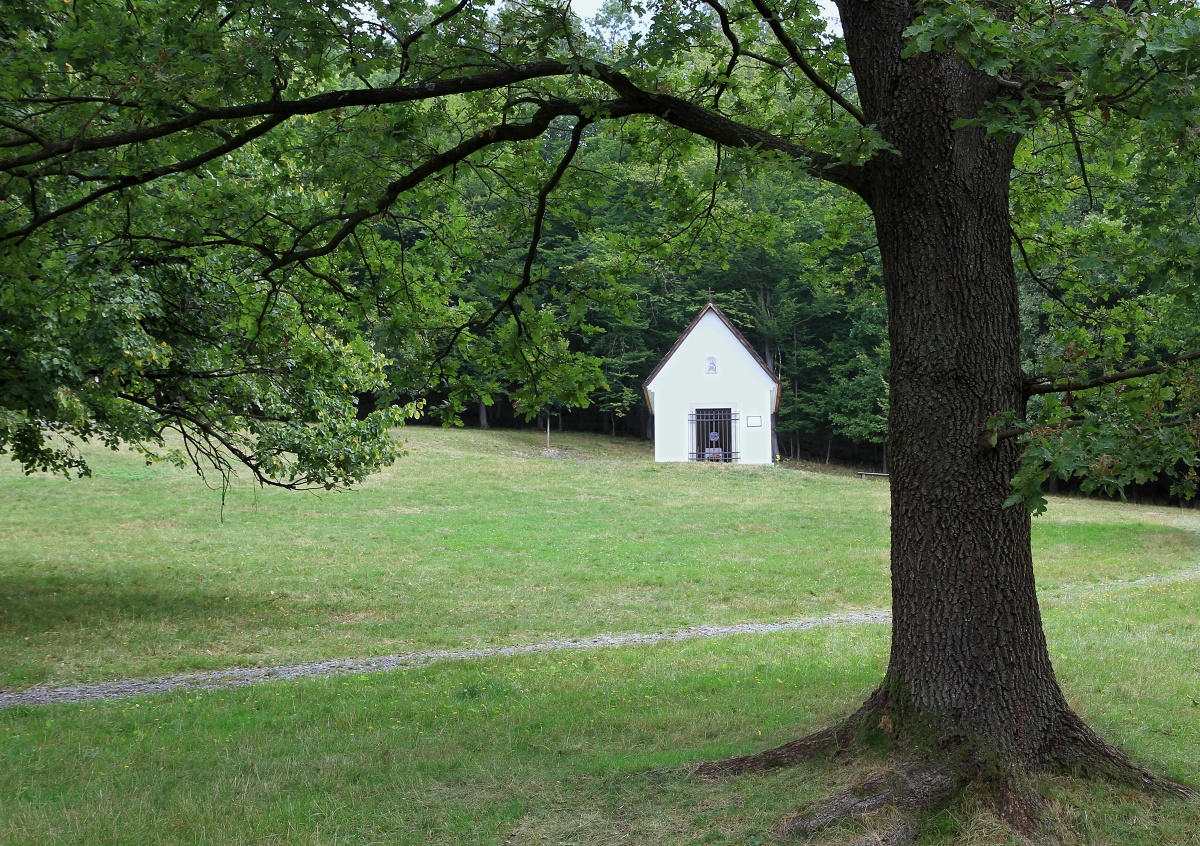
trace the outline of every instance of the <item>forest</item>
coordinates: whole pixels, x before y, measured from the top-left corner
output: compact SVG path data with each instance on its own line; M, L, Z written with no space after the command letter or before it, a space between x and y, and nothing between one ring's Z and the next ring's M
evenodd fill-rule
M786 386L776 424L781 456L829 454L834 440L852 454L878 451L886 431L888 365L884 295L870 221L839 189L828 189L815 180L782 181L750 173L735 174L716 199L709 187L723 165L709 150L693 149L671 167L677 171L674 193L666 198L658 191L667 167L638 161L623 139L597 137L578 156L579 167L609 173L607 181L588 200L548 214L541 249L547 269L542 285L570 289L573 279L609 276L608 291L620 293L621 302L596 304L570 336L571 348L598 360L602 381L573 408L552 398L536 411L572 427L652 438L653 430L641 388L645 379L706 301L714 301L728 314ZM444 420L518 424L529 421L506 401L510 387L498 379L479 390L486 412L479 412L462 393L444 395ZM485 219L486 210L473 210L472 216Z
M776 426L781 457L853 463L885 469L889 364L885 298L878 252L868 212L847 192L812 179L787 180L730 166L706 149L689 148L677 163L641 162L627 140L596 134L578 155L580 168L603 170L609 177L587 200L547 215L543 246L546 291L571 289L572 279L604 277L623 299L595 305L570 337L571 348L596 359L603 380L574 406L549 398L533 420L506 401L510 387L498 379L482 386L478 402L444 384L433 391L432 421L482 425L543 425L547 413L553 426L653 438L653 428L641 389L642 382L708 298L729 314L785 386ZM1192 342L1197 319L1188 297L1176 298L1160 270L1086 278L1110 250L1132 249L1140 227L1131 222L1126 167L1106 160L1077 159L1070 191L1026 225L1029 235L1014 235L1013 249L1020 288L1021 356L1026 374L1048 374L1088 362L1137 363L1169 357ZM1187 455L1165 479L1144 468L1106 487L1114 497L1167 495L1175 475L1186 479L1174 492L1187 491ZM1189 406L1175 373L1154 383L1170 407L1181 411ZM1050 422L1061 407L1039 408L1055 436L1038 454L1044 460L1063 446L1062 431ZM1072 485L1091 491L1105 488L1100 478L1084 476ZM566 140L545 140L547 161ZM1062 480L1053 474L1043 480L1057 490ZM672 194L658 190L669 172ZM471 215L486 220L486 210L475 206ZM1159 198L1169 208L1184 198ZM1028 179L1016 180L1017 190L1030 188ZM1018 198L1032 209L1040 198ZM711 190L718 178L724 178L719 195ZM1171 237L1175 251L1185 230ZM1166 259L1144 256L1147 264Z

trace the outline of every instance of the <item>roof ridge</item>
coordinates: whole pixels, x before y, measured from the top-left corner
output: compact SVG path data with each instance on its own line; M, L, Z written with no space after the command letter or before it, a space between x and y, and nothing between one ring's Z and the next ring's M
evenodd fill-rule
M699 312L644 381L643 390L648 407L652 409L648 393L648 386L701 320L711 310L741 344L763 371L769 376L776 386L776 407L780 400L782 385L775 373L769 368L762 358L722 310L710 300Z

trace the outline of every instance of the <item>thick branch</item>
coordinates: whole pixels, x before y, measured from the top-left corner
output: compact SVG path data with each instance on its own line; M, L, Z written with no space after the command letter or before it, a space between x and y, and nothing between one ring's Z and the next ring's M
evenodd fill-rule
M762 130L737 122L715 112L674 96L648 92L636 86L626 76L598 66L597 76L619 94L632 108L632 113L652 114L671 124L731 148L747 150L753 149L779 153L802 165L812 175L862 194L866 187L866 174L863 168L845 163L831 155L792 143Z
M47 223L85 207L109 194L148 183L163 177L192 170L239 148L264 135L276 126L287 120L287 116L272 116L225 143L192 158L155 168L141 174L119 177L112 183L96 190L73 202L40 216L36 216L27 225L0 234L0 241L24 238Z
M857 121L864 126L868 123L862 111L838 92L834 86L818 74L804 56L796 43L785 30L781 22L765 0L751 0L754 6L761 16L768 24L777 39L791 58L809 80Z
M531 79L568 74L577 70L573 65L559 61L542 61L483 72L474 75L393 87L334 91L292 101L272 100L235 106L196 110L180 118L160 124L119 133L50 144L38 151L0 162L0 171L9 171L57 157L104 149L110 149L162 138L211 122L221 122L271 116L286 118L304 114L314 114L340 108L394 104L499 88Z
M1162 373L1176 365L1200 359L1200 350L1177 357L1169 361L1133 370L1104 375L1085 381L1077 381L1069 380L1057 383L1045 382L1032 384L1026 388L1026 396L1086 390L1133 379Z
M304 250L290 251L277 258L266 270L267 274L293 263L305 261L331 253L365 220L387 210L404 193L412 189L431 176L449 168L481 150L494 144L534 139L543 133L555 118L568 115L582 116L584 106L566 101L556 101L543 105L525 124L500 124L477 134L449 151L434 156L401 178L391 183L373 208L358 210L347 217L338 231L322 246ZM627 115L636 112L627 104L613 101L592 107L612 117Z
M266 269L268 274L287 265L329 254L365 220L388 209L400 196L433 175L457 164L476 152L495 144L534 139L545 131L554 118L571 115L593 119L597 117L615 118L643 114L655 115L670 123L727 146L742 149L759 149L778 152L802 164L813 174L856 191L865 183L862 169L842 163L833 157L783 140L771 134L739 123L679 98L651 93L640 89L622 75L600 68L597 72L601 79L621 95L622 99L597 103L554 101L546 103L525 124L501 124L479 133L451 150L434 156L406 175L390 184L374 208L359 210L346 217L340 229L322 246L284 253Z
M23 166L81 152L115 148L166 137L207 123L267 116L260 124L193 158L123 177L43 216L36 213L27 225L0 235L0 241L24 237L48 221L68 215L109 194L192 169L247 144L293 116L344 107L402 103L500 87L535 78L576 73L580 68L564 62L546 61L485 72L470 76L400 87L333 92L289 102L277 100L223 108L197 110L181 118L151 127L44 146L43 150L0 163L0 170L13 170L21 177ZM326 245L308 250L292 250L278 257L269 269L328 254L366 218L387 209L400 194L437 172L496 142L528 140L543 132L552 117L570 114L592 118L650 114L730 148L775 151L803 165L812 174L860 193L865 183L862 169L847 165L830 155L808 149L676 97L651 93L634 85L627 77L598 64L589 73L615 90L623 99L599 104L571 104L563 102L541 109L529 124L515 126L502 124L478 135L448 153L433 158L392 185L373 209L362 209L346 217L340 230Z

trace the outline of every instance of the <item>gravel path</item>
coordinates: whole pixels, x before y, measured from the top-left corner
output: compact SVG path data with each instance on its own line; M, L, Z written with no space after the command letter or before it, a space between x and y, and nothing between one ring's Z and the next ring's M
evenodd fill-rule
M225 670L173 676L150 680L120 681L91 685L33 687L19 691L0 691L0 709L23 705L27 706L117 699L176 691L235 688L265 682L350 674L374 673L438 662L514 656L564 650L583 650L644 645L745 634L756 634L837 626L889 622L891 615L887 610L838 614L774 623L759 623L728 626L699 626L671 632L645 634L599 635L587 638L553 640L532 644L460 650L438 650L397 654L372 658L347 658L300 664Z
M32 687L18 691L0 691L0 710L11 707L117 699L177 691L233 688L266 682L351 674L374 673L444 661L455 661L522 655L565 650L582 650L643 645L745 634L757 634L857 624L887 623L891 618L890 612L881 610L840 614L773 623L757 623L728 626L698 626L671 632L643 634L599 635L587 638L563 639L520 645L459 650L436 650L396 654L372 658L344 658L310 663L224 670L165 677L159 679L119 681L90 685ZM1200 579L1200 568L1194 566L1176 572L1130 580L1111 580L1089 585L1065 585L1042 594L1042 599L1083 598L1117 589Z

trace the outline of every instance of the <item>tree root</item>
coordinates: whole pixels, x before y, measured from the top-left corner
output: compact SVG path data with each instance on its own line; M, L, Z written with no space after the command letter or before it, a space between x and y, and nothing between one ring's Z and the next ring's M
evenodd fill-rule
M1001 781L996 787L994 802L998 814L1014 831L1028 839L1035 839L1046 833L1050 815L1050 805L1040 794L1023 788L1010 778Z
M1061 741L1047 754L1046 767L1105 780L1138 788L1148 793L1185 799L1200 798L1200 792L1194 787L1154 773L1140 766L1106 741L1072 711L1068 711L1059 736Z
M916 839L926 818L954 800L969 785L977 785L989 797L998 815L1016 834L1034 843L1058 842L1057 823L1050 804L1028 784L1029 773L1056 772L1100 778L1164 796L1193 799L1200 795L1194 787L1154 774L1136 764L1093 731L1072 711L1066 708L1053 744L1031 758L1018 758L989 746L975 746L963 736L936 732L917 743L897 734L887 696L877 690L858 711L841 723L760 753L697 764L689 772L700 777L721 777L788 767L822 756L832 757L846 753L867 728L894 740L892 766L838 794L783 818L772 830L777 837L807 836L842 822L878 816L880 828L856 840L853 846L906 846Z
M825 752L836 749L838 745L838 728L827 728L807 736L755 754L732 757L718 761L702 762L695 765L689 771L690 775L709 778L788 767L816 757Z
M790 767L825 753L837 754L848 749L857 730L867 723L868 719L879 714L886 705L886 699L881 690L871 695L861 707L841 724L821 730L783 745L749 755L737 756L717 761L699 763L690 768L689 775L710 778Z
M920 830L922 817L951 799L962 787L961 777L947 769L919 758L905 761L895 768L868 778L846 791L823 802L816 808L785 819L776 829L777 836L786 837L810 834L847 820L872 816L889 807L900 811L900 817L891 827L859 841L862 845L883 843L889 846L902 846L913 841Z

